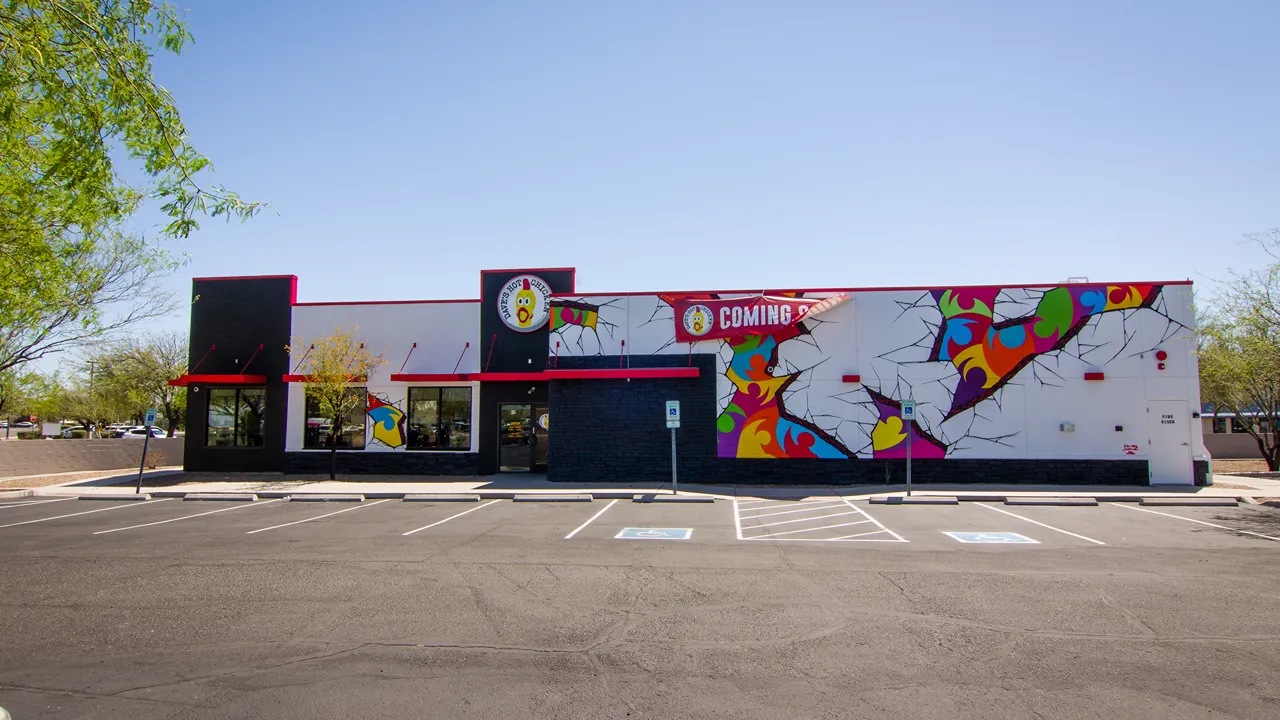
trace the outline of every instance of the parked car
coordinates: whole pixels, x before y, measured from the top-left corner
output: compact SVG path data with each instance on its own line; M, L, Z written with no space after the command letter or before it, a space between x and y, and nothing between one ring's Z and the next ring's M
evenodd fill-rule
M33 423L26 421L16 422L12 427L15 429L30 429L33 427Z
M144 439L147 435L147 427L134 427L124 432L120 437L132 439ZM152 438L162 438L166 436L166 431L157 427L150 428Z
M62 438L72 438L77 434L81 437L87 437L88 431L82 426L75 426L63 427L61 431Z

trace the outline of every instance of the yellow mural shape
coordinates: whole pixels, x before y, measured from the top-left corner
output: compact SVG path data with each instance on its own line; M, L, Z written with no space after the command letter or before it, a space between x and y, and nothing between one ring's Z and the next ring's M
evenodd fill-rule
M760 428L766 421L760 420L746 424L739 438L737 457L742 458L766 458L773 456L766 451L766 446L771 442L772 438L769 430Z
M906 437L902 419L896 416L892 416L878 422L871 433L871 437L874 450L885 450L895 447L904 441Z
M1123 288L1117 286L1107 286L1107 302L1105 308L1106 311L1121 309L1134 308L1141 306L1144 299L1142 290L1136 286L1127 286L1126 297L1119 302L1112 302L1112 293Z

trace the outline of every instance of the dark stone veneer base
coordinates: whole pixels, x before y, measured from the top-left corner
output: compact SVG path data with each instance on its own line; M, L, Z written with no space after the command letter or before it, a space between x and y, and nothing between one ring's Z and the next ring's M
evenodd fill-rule
M347 474L441 475L478 475L478 454L467 452L430 453L406 451L398 452L339 452L337 454L337 472ZM284 453L284 473L289 474L312 473L328 473L330 466L330 452L300 452L294 451Z

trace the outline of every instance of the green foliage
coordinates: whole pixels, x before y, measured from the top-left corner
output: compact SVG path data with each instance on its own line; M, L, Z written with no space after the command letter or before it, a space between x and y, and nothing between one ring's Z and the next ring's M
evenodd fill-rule
M152 52L161 48L177 55L193 38L174 3L143 0L0 0L0 158L4 158L0 184L0 219L5 231L39 239L51 231L75 228L92 235L133 212L146 196L159 200L170 221L165 234L182 238L198 227L197 215L249 218L261 208L220 187L203 188L195 179L210 163L192 147L172 96L152 76ZM124 155L155 183L138 187L123 179L112 157Z
M317 400L322 413L332 421L331 448L336 454L336 437L345 417L363 401L363 394L348 392L352 383L364 384L369 373L386 362L382 354L373 355L358 338L358 328L335 327L330 334L316 339L303 351L298 372L307 376L306 395ZM330 478L335 479L336 460L331 460ZM285 348L292 353L293 348Z
M147 408L156 407L167 421L170 437L175 432L185 413L186 401L186 388L170 386L167 381L185 374L187 365L187 341L184 333L169 333L136 338L128 338L104 347L90 356L94 369L94 383L100 390L120 399L119 407L130 417L144 415Z
M1280 262L1273 262L1264 269L1233 274L1233 279L1205 312L1200 322L1198 352L1201 398L1219 410L1234 414L1257 444L1272 471L1280 469L1280 307L1273 301L1280 296ZM1270 241L1262 244L1272 254L1280 240L1280 232L1273 231Z
M175 4L148 0L0 0L0 331L0 371L74 347L169 310L169 299L153 282L177 265L157 243L120 233L121 224L150 198L169 218L163 237L186 237L197 228L199 216L249 219L262 208L220 187L200 184L210 163L192 147L172 96L152 78L152 55L158 51L178 53L193 39Z

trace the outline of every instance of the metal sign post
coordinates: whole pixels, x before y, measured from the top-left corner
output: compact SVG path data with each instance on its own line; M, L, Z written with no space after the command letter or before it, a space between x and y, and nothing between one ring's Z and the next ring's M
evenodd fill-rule
M912 424L916 418L916 403L912 400L903 400L901 407L901 417L905 426L906 440L906 493L908 497L912 495L912 469L911 465L912 431Z
M151 408L147 410L144 424L146 431L141 457L139 471L136 488L136 494L141 494L142 480L146 462L146 456L151 433L151 429L155 422L157 412L155 408Z
M665 410L666 425L671 431L671 457L672 479L672 488L673 494L677 494L677 461L676 438L676 431L680 426L680 406L679 401L666 401Z

